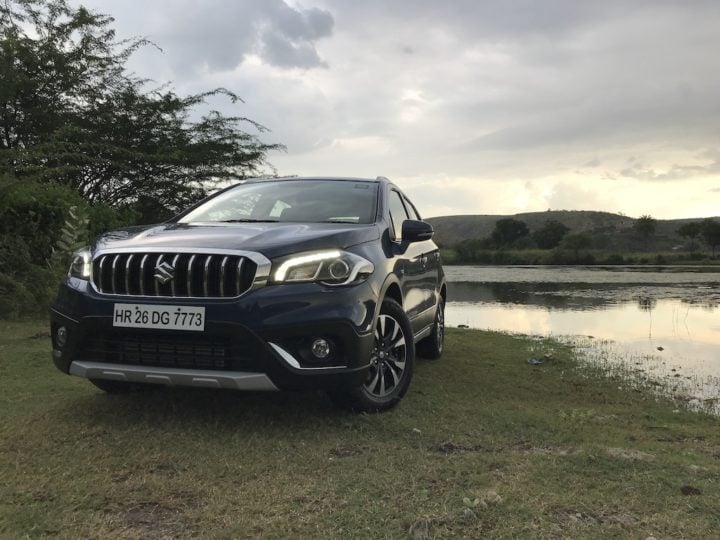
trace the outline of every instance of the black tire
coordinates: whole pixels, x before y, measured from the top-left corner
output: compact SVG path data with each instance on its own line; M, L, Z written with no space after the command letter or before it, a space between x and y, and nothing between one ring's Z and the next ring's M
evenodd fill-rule
M109 380L101 379L89 379L90 382L98 388L109 394L123 394L131 392L134 388L132 384L124 381Z
M375 330L375 346L372 353L372 364L365 382L359 386L341 389L331 392L331 397L336 405L357 412L368 412L373 413L386 411L395 406L404 397L412 378L414 363L414 349L413 336L409 320L401 306L393 299L385 299L382 303Z
M444 300L441 296L438 304L432 333L417 344L417 350L418 356L428 359L440 359L444 349L445 327L444 314L445 304Z

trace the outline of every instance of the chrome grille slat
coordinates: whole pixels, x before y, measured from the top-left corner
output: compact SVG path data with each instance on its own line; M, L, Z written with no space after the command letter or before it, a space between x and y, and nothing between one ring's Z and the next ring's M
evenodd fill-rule
M125 265L125 293L129 295L131 292L130 283L131 263L134 256L132 253L127 258Z
M220 249L218 254L208 249L193 252L152 249L137 252L121 249L99 253L93 258L92 286L100 294L118 296L154 298L236 298L252 289L263 286L269 272L270 262L259 254L251 252L236 252ZM158 266L164 263L173 277L164 284L154 277Z
M223 297L225 296L225 285L226 269L228 260L228 256L224 256L221 263L220 276L220 296Z
M121 255L117 254L113 259L113 260L111 268L111 289L113 294L117 294L116 283L116 269L117 263L121 256Z
M160 296L160 282L157 280L155 280L155 296ZM159 254L156 260L155 265L156 267L162 263L164 255L163 254Z
M177 296L176 291L176 280L172 278L171 283L171 296L173 297ZM173 259L172 264L173 268L177 269L177 264L179 260L180 255L178 254L177 253Z
M196 256L192 255L189 260L187 270L187 296L192 298L192 266Z
M210 266L212 259L212 255L208 255L205 262L204 266L203 281L203 288L204 296L207 297L209 296L208 284L209 282L209 272Z
M145 264L149 254L144 254L141 260L139 272L139 276L140 288L139 288L141 296L145 296Z

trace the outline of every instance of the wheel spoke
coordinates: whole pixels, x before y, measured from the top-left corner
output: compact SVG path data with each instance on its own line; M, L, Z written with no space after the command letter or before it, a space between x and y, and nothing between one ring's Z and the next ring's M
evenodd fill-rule
M380 376L380 371L379 366L371 382L365 385L368 390L373 393L376 386L378 382L379 374Z
M397 322L393 320L394 326L393 332L390 339L394 341L400 329L399 324L397 324Z
M390 363L394 366L397 367L400 373L404 370L405 366L405 362L404 360L390 359Z
M382 371L382 366L379 366L378 372L380 375L380 391L379 395L383 396L386 392L385 381L385 375L383 369Z
M396 349L400 347L405 345L405 339L404 335L401 335L397 340L393 342L390 346L391 349Z
M380 331L380 339L384 338L385 336L386 322L387 317L383 315L380 315L379 319Z

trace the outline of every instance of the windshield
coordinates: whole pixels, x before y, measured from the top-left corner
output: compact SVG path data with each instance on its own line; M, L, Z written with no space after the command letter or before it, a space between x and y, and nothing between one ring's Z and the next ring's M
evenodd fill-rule
M333 222L367 224L374 222L377 196L377 183L357 181L315 180L284 180L282 181L266 181L244 184L223 193L209 200L178 220L182 223L197 222Z

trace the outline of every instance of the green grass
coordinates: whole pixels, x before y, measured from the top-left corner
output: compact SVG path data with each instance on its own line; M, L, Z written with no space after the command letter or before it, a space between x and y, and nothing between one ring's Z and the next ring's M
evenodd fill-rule
M397 409L382 415L352 415L337 411L321 394L256 394L173 389L107 397L86 381L58 373L49 361L49 339L32 337L47 327L41 322L9 323L0 323L0 537L212 537L406 537L411 527L416 537L713 537L720 527L720 436L717 418L686 411L642 392L618 390L618 382L576 367L572 351L552 342L486 332L450 330L446 353L442 361L419 361L410 391ZM552 350L552 359L537 368L527 364L527 356Z

